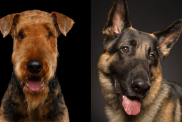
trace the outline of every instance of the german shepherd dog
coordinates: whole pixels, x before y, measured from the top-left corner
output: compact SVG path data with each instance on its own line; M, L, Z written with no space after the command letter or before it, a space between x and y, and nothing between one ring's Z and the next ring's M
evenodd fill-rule
M103 50L98 63L99 77L101 87L101 91L103 95L106 102L106 114L110 122L182 122L182 105L181 107L182 99L182 90L180 86L173 82L170 82L162 78L161 62L169 53L174 44L176 43L180 35L182 28L182 20L178 20L163 30L149 34L132 28L131 22L130 22L127 4L125 0L114 0L112 7L108 15L108 18L105 25L103 29L103 33L105 36Z

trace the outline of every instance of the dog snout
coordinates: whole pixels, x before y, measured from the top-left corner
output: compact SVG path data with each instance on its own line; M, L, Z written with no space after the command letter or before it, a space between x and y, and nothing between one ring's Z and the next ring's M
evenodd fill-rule
M142 95L142 96L147 94L150 88L150 84L148 82L141 79L137 79L133 81L131 86L133 91L137 94Z
M43 63L39 60L30 60L27 64L27 68L29 72L35 74L39 73L42 69L43 67Z

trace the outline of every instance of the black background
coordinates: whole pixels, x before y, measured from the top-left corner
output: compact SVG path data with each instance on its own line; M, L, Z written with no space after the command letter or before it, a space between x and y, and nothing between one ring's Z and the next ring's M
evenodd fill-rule
M106 21L108 14L113 2L113 0L92 0L91 3L91 121L94 122L107 122L107 120L104 111L105 102L102 95L101 94L100 86L98 78L98 72L97 65L99 57L102 52L102 47L104 36L102 33L102 30ZM130 18L132 23L133 28L137 29L138 30L150 33L161 30L165 28L171 24L176 20L178 19L182 19L182 1L180 0L127 0L128 5L129 9ZM167 58L163 60L162 65L163 75L166 79L177 82L182 86L182 68L181 70L182 64L182 37L180 37L178 41L174 46Z
M54 1L56 0L44 1L11 1L8 0L1 2L0 13L0 18L1 18L9 14L15 13L19 13L23 11L35 9L49 12L50 13L53 11L61 13L73 19L75 23L72 28L68 33L66 37L61 34L58 38L58 49L59 53L58 62L57 72L56 73L58 77L65 100L66 105L67 105L70 117L70 122L80 121L80 122L84 121L85 122L84 117L90 120L90 93L91 89L90 84L90 41L90 19L91 21L90 14L90 1L82 1L68 0ZM0 82L0 100L1 100L8 86L8 84L11 78L11 74L13 70L13 66L11 62L11 57L13 45L13 40L10 34L6 37L4 39L1 33L0 35L0 67L1 71L0 76L1 77Z

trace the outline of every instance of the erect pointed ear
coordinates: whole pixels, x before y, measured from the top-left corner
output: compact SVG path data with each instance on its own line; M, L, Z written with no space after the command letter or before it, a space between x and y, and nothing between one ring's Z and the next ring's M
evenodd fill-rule
M64 15L57 12L52 12L51 15L53 19L54 24L58 33L58 37L59 36L61 32L65 37L68 32L72 27L75 22L70 18Z
M161 31L155 32L154 31L154 35L158 38L157 47L158 50L161 58L162 59L168 55L170 51L173 46L177 41L181 33L182 27L182 20L180 19L176 21L165 29Z
M130 22L128 9L127 4L125 0L114 0L114 2L110 11L108 15L108 18L105 25L103 29L103 34L106 34L106 36L116 36L120 34L123 29L131 26L131 22Z
M11 14L4 17L0 19L0 30L3 35L3 38L7 36L9 34L11 34L11 31L12 33L15 25L16 25L17 21L18 18L20 14L18 13L14 13L16 14Z

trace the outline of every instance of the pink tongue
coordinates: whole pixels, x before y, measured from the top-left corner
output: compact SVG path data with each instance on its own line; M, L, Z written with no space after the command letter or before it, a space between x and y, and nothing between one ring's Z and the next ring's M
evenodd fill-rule
M40 81L38 80L34 81L30 80L28 80L28 88L32 91L39 91L41 88L41 79Z
M126 96L125 95L122 103L122 104L126 113L129 115L136 115L140 112L141 102L138 100L132 100L130 99Z

